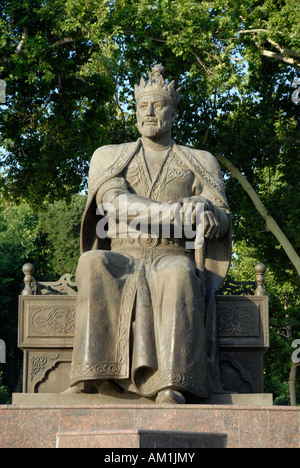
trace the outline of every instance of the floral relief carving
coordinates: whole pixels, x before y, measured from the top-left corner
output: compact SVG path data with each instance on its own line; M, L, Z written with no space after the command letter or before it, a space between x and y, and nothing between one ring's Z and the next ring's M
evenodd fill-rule
M75 317L75 309L70 307L31 306L29 309L29 336L35 336L36 334L43 335L52 335L50 336L65 335L70 336L74 335Z
M60 357L59 356L58 354L54 356L52 355L44 355L32 356L31 359L31 372L30 374L31 382L33 381L36 375L47 369L53 365L55 365L56 360ZM49 360L51 364L49 365Z
M225 306L227 307L222 308L222 313L219 314L218 319L218 327L220 336L259 336L259 324L258 317L257 313L255 314L250 310L246 308L239 308L229 305Z

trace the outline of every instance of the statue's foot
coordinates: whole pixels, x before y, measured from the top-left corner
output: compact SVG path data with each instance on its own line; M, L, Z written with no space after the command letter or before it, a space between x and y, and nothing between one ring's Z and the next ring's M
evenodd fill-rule
M123 392L123 389L117 385L117 384L110 380L95 380L93 381L89 381L85 383L85 387L84 392L87 393L108 395L112 395L116 394L117 395Z
M185 399L183 395L179 392L175 390L169 389L159 392L155 400L157 404L185 404Z
M95 394L100 393L100 389L101 385L96 381L87 381L85 382L80 382L64 391L63 394Z
M62 394L71 394L69 395L75 394L79 394L84 393L84 383L82 382L79 383L73 386L66 389Z

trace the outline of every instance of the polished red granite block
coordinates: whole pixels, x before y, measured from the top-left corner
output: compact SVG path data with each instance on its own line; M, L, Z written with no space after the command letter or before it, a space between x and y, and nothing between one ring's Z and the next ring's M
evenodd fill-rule
M253 448L257 447L264 448L268 447L269 443L268 429L269 419L269 411L257 411L241 410L238 414L239 440L239 446L246 448Z
M42 408L31 408L31 407L15 409L10 406L4 407L0 406L0 425L1 429L0 444L0 448L21 448L25 447L34 448L45 448L55 446L57 428L59 423L59 414L56 409Z
M157 431L130 430L110 430L112 431L94 432L83 432L57 433L57 448L169 448L183 448L187 449L194 448L225 448L227 437L225 434L205 434L193 432Z
M135 418L135 408L121 406L119 405L103 405L98 407L97 405L88 407L82 408L79 407L75 412L74 407L70 408L64 408L62 405L60 412L60 428L62 432L71 431L76 427L81 431L96 430L100 427L104 430L107 429L126 429L132 427L132 422Z
M0 406L0 447L31 447L35 448L50 447L55 448L60 434L73 434L79 447L85 444L94 444L100 442L106 446L112 444L122 446L128 444L128 448L141 442L141 438L137 440L143 432L164 431L164 438L161 437L160 443L171 444L171 440L179 448L188 441L183 441L178 432L226 434L227 438L226 446L232 448L244 447L267 448L271 447L300 448L300 407L279 407L212 405L163 405L159 406L139 404L117 405L108 404L104 405L78 405L36 406ZM144 434L144 444L156 445L154 438L150 439ZM107 433L115 430L114 439L108 438L113 435ZM66 436L63 443L70 443ZM106 440L102 439L105 431Z
M58 433L56 445L57 448L139 448L139 436L137 431L121 431L92 432L94 431L84 432Z
M296 411L286 411L278 410L274 409L273 411L269 412L269 443L272 447L276 448L295 447L300 448L299 441L299 421L300 413Z

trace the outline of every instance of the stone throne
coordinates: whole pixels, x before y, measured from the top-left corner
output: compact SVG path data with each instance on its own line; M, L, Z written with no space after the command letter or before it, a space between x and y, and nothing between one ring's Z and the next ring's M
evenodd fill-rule
M29 402L34 394L59 394L69 387L69 373L72 359L77 293L76 284L68 274L63 275L57 282L47 282L37 281L33 276L35 267L29 263L23 266L25 287L19 298L19 318L18 345L24 352L23 379L23 394L15 394L12 403ZM218 334L219 358L222 381L228 391L241 396L263 394L263 356L269 345L269 328L268 297L264 287L264 275L266 268L262 263L255 265L256 281L237 282L228 277L217 296ZM213 395L207 402L220 403L232 403L232 396ZM235 396L235 402L247 402L246 398L238 400ZM146 399L135 396L144 403Z

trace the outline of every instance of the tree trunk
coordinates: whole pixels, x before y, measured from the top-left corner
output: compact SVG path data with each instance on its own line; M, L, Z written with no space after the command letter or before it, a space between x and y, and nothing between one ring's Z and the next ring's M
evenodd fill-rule
M296 389L296 377L297 369L298 365L292 362L289 376L289 384L290 398L290 402L291 406L297 406Z
M257 194L251 185L238 169L230 162L227 158L220 154L216 154L216 158L231 172L232 177L236 178L240 183L252 201L255 207L266 223L267 228L276 238L279 242L295 268L300 277L300 259L298 255L292 245L276 222L272 216L270 216L266 208Z

